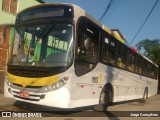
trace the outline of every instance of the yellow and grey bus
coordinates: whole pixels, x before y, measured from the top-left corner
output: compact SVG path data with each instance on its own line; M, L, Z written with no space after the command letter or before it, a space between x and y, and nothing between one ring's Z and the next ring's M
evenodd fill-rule
M4 95L7 97L26 102L36 104L55 107L58 108L74 108L95 105L100 105L105 109L110 103L137 99L141 99L142 103L146 101L147 97L151 96L157 93L158 80L158 66L150 60L131 48L126 42L126 41L115 34L112 31L96 20L87 13L83 9L76 5L63 3L52 3L48 4L43 4L28 8L19 13L16 17L15 28L15 35L8 62L6 79L5 80L5 90Z

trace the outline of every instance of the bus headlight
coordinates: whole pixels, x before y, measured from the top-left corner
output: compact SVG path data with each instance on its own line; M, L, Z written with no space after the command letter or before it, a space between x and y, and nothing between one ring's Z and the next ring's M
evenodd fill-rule
M68 77L64 77L64 78L59 80L55 83L51 85L45 86L43 87L42 92L44 92L56 90L62 87L66 84L68 79L70 78Z
M8 79L7 75L5 78L5 80L7 84L7 85L11 86L12 84Z

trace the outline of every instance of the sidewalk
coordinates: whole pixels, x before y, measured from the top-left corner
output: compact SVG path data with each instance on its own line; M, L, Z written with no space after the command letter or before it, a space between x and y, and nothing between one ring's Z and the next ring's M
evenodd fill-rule
M0 106L8 105L9 104L13 104L16 100L8 98L5 98L3 94L0 94L0 99L1 103L0 101Z
M5 77L4 72L1 72L0 70L0 94L2 94L4 89L4 81Z
M3 94L0 94L0 111L16 111L20 110L20 109L14 106L14 105L16 101L16 100L8 98L4 98Z

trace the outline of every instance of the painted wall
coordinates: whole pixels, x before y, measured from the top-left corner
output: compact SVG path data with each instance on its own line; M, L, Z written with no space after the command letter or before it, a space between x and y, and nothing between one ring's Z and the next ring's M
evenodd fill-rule
M19 12L26 8L36 5L41 4L41 3L36 0L19 0L19 4L18 11Z
M14 14L3 11L2 10L2 6L3 0L0 0L0 25L3 24L14 24L15 23L15 19L16 15L14 15ZM28 7L36 5L41 4L41 2L39 2L36 0L18 0L18 12L19 12L24 9Z
M14 25L15 19L15 15L13 15L13 14L2 11L2 6L3 0L0 0L0 25L3 24L7 24L11 23L12 24L13 23Z

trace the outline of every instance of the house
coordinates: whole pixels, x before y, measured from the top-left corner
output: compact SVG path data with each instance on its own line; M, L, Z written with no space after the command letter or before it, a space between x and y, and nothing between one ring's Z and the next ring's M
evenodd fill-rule
M119 29L111 29L112 32L117 35L117 36L125 41L126 41L125 37L124 36L120 31Z
M43 3L45 3L41 0L0 0L0 71L5 71L8 59L10 44L14 37L14 28L13 26L15 22L16 14L26 8Z

